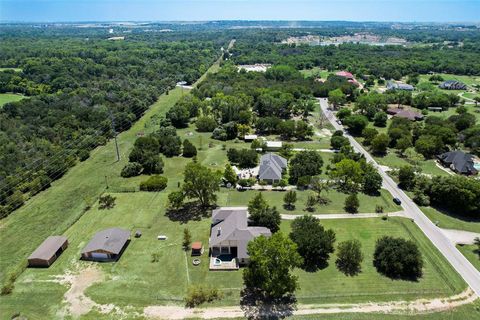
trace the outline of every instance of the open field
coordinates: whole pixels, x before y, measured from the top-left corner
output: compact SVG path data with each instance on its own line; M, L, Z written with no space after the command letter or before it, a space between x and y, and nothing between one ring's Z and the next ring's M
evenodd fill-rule
M148 193L140 192L131 194L114 194L117 198L117 205L111 210L98 210L95 206L80 218L78 222L65 232L69 239L70 246L50 269L28 269L19 277L14 294L2 298L6 315L21 309L23 315L38 314L53 316L61 311L61 300L67 288L55 281L56 277L62 277L67 271L76 272L94 264L103 273L103 280L86 289L86 295L98 304L113 304L120 307L130 306L137 311L149 305L182 304L182 299L189 284L215 284L224 294L224 299L214 304L219 305L237 304L242 283L242 271L208 271L207 255L203 254L201 266L195 267L191 264L192 258L181 249L182 229L187 226L192 234L192 239L207 244L210 222L208 218L183 224L169 219L163 213L167 193ZM325 227L334 229L337 235L337 242L354 238L360 240L365 257L360 276L346 277L336 269L333 255L327 268L313 273L297 270L301 289L296 293L300 303L340 303L372 301L411 300L422 297L427 298L452 295L465 289L465 284L415 225L405 218L390 218L386 221L376 218L355 220L335 220L321 221ZM425 260L424 276L417 282L390 279L378 274L371 263L375 241L382 234L414 239L419 245ZM134 237L118 263L93 263L78 260L80 251L92 234L101 229L117 225L134 230L139 229L144 234L138 240ZM155 238L159 233L169 236L167 241L159 241ZM282 222L282 232L289 232L290 222ZM158 262L151 262L153 252L159 255Z
M7 93L0 93L0 107L7 103L11 102L18 101L24 98L24 96L19 94Z
M295 210L288 210L283 207L283 199L285 192L277 191L263 191L262 194L269 204L277 207L281 214L295 214L302 215L307 213L305 206L306 200L309 194L313 194L313 191L297 191L297 200ZM403 210L400 206L395 205L391 200L392 198L388 191L382 189L380 195L376 197L359 194L360 207L359 210L360 213L374 213L377 205L383 206L385 212L393 212ZM326 205L317 205L315 211L311 214L340 213L346 213L343 207L345 199L347 195L331 189L328 193L323 193L332 201ZM258 191L238 191L232 190L232 191L221 194L219 199L218 204L222 206L246 206L248 202Z
M393 169L397 169L407 165L412 165L404 159L400 157L396 154L395 150L390 149L388 154L382 157L377 157L379 156L374 157L377 162L382 165L387 166ZM431 159L429 160L421 161L419 165L422 173L430 175L448 176L449 174L445 171L436 166L435 161Z
M318 77L319 75L320 77L320 78L325 80L330 74L337 72L338 71L330 71L317 67L313 67L315 68L300 70L300 71L304 76L305 77L309 77L314 75Z
M475 219L467 217L464 217L446 212L442 212L434 208L430 207L421 207L422 210L427 217L432 221L437 224L438 227L448 229L456 229L480 233L480 219Z
M457 247L460 251L472 264L472 265L480 271L480 257L478 251L478 246L476 245L457 245Z
M457 75L441 73L436 74L439 75L443 77L444 81L451 80L456 80L464 83L468 85L469 86L476 85L480 85L480 76ZM420 81L425 81L427 82L431 75L420 75L419 77Z

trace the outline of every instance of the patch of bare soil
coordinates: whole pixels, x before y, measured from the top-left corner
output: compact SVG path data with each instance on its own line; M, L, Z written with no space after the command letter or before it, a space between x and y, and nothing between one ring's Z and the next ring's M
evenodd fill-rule
M295 315L307 315L322 314L345 313L403 313L414 314L438 312L452 309L459 306L471 303L479 297L470 289L468 289L457 295L445 298L427 299L420 299L408 302L404 301L400 301L380 303L338 304L312 305L299 305L297 310L292 313ZM237 318L245 316L239 307L205 308L193 309L189 309L177 306L149 306L144 309L144 317L152 319L174 319L197 318L207 319L224 318Z

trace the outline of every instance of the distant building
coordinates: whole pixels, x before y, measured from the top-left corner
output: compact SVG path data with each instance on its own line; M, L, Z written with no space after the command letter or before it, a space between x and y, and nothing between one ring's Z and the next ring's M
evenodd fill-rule
M251 135L245 135L244 137L244 141L252 141L257 139L258 137L258 136L254 134L249 134Z
M287 160L281 156L271 153L267 153L261 157L260 161L260 165L258 173L258 178L260 181L264 181L270 184L277 183L282 179L282 173L286 170L287 166Z
M355 78L352 73L345 71L341 71L336 73L337 76L343 77L347 79L349 83L351 83L357 86L359 86L359 84Z
M248 226L248 215L246 207L223 207L212 211L212 224L209 241L209 246L211 257L210 270L221 269L225 270L232 269L238 269L239 264L247 264L249 261L249 256L247 250L248 243L255 238L262 235L267 237L271 236L271 232L268 228L262 227L252 227Z
M472 155L459 150L447 152L437 156L438 160L445 166L450 168L455 172L462 174L469 175L474 175L478 173L478 171L475 167Z
M281 149L283 144L282 145L282 141L266 141L266 149L270 151L275 151Z
M396 90L413 91L414 89L415 88L411 85L399 82L389 81L387 83L387 90Z
M130 240L130 231L118 228L110 228L96 233L92 239L84 248L81 253L82 259L86 260L101 261L113 261L118 259Z
M123 36L115 36L117 37L112 37L108 38L108 40L113 41L125 40L124 39L126 38Z
M447 80L439 85L439 88L447 90L465 90L467 89L467 85L463 83L456 80Z
M387 108L387 113L394 116L395 117L404 118L408 119L412 121L418 121L423 120L424 116L422 114L415 111L411 109L391 108Z
M66 237L62 236L49 236L28 258L28 265L31 267L49 267L60 255L68 246L68 241Z
M271 64L254 64L252 65L241 65L237 66L238 71L244 70L247 72L266 72L271 66Z

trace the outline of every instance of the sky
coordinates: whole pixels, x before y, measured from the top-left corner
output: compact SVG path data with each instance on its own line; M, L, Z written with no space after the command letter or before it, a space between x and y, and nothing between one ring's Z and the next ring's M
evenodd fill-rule
M424 22L480 22L480 0L0 0L0 21L48 22L89 21L180 21L233 20L324 20L371 21Z

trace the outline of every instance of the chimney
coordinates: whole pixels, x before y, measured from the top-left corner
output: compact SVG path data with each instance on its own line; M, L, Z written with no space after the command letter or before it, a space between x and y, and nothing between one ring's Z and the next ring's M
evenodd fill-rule
M217 231L217 236L220 236L221 234L221 227L219 227Z

